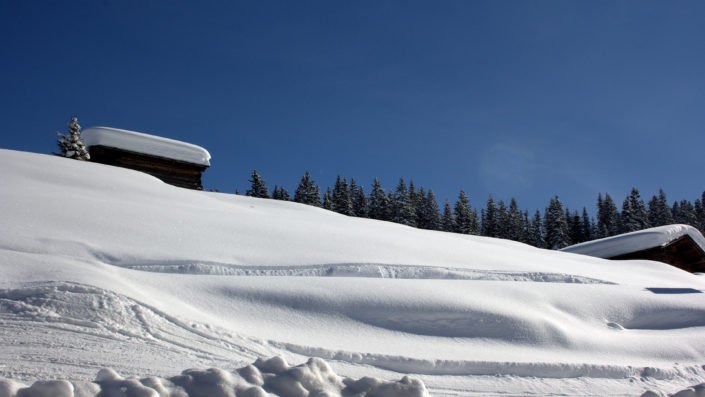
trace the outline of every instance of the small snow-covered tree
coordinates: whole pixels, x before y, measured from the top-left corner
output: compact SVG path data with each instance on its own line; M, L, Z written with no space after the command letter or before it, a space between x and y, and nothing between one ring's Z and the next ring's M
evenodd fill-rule
M86 161L91 159L89 153L81 139L81 131L80 133L81 126L79 125L77 117L73 116L68 124L68 133L66 134L57 133L59 137L57 143L60 152L58 154L64 157Z

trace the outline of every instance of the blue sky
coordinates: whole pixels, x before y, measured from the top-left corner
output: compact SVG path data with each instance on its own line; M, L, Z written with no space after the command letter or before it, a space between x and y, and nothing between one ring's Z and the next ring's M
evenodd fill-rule
M0 147L46 153L55 150L55 131L63 131L70 115L78 115L83 127L104 125L161 135L202 145L214 156L204 180L206 187L228 192L245 191L250 170L258 169L271 188L276 184L293 190L306 169L321 186L333 185L337 174L358 179L367 189L375 176L390 190L402 176L435 191L439 199L455 199L460 188L469 193L472 205L483 205L490 193L497 199L516 197L522 209L543 209L556 193L569 208L593 208L598 192L609 192L619 201L636 185L647 199L662 186L671 200L698 197L705 190L702 163L705 146L705 1L492 1L363 1L359 2L221 1L188 2L166 1L4 1L0 3L0 114L4 125Z

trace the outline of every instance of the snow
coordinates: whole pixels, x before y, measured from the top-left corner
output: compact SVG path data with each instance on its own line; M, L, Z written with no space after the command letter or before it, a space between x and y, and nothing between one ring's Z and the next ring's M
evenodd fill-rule
M688 225L676 224L651 228L573 245L562 249L562 251L567 252L592 256L602 258L609 258L624 254L635 252L651 248L664 246L683 236L689 236L705 252L705 239L701 233L695 228Z
M207 150L199 146L188 143L162 137L131 131L107 127L92 127L84 130L81 133L82 140L86 147L96 146L100 145L110 147L186 162L205 166L209 166L211 156Z
M511 395L640 395L648 390L674 393L705 382L705 279L662 263L646 261L610 261L587 256L538 249L511 241L420 230L391 223L343 216L318 208L286 202L175 188L137 171L49 156L0 150L3 183L0 189L0 361L0 395L14 396L37 380L47 390L73 387L75 395L94 396L106 387L105 379L149 395L204 395L206 388L191 392L173 380L188 368L197 368L193 374L207 374L209 367L234 390L240 384L241 369L275 356L290 363L316 363L308 372L332 395L357 395L344 390L354 378L361 386L411 384L433 396ZM299 386L277 391L265 388L266 392L288 397ZM143 390L163 387L172 394ZM370 395L391 396L392 391Z

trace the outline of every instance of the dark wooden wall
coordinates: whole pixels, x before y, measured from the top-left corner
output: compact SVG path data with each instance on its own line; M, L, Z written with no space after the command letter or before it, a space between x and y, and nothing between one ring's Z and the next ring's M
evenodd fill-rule
M686 235L675 240L663 247L657 247L622 255L617 256L607 259L640 259L660 261L690 272L705 272L705 254L690 236Z
M166 183L180 187L199 190L203 189L201 177L207 166L154 156L103 146L92 146L88 148L91 157L91 161L104 164L131 169L147 173L158 178Z

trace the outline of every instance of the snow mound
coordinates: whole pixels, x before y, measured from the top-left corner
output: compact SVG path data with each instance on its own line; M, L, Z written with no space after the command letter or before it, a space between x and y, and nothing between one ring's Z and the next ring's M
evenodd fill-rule
M55 380L37 381L28 387L9 379L0 379L0 397L88 397L92 396L109 397L376 397L429 397L428 392L423 382L418 379L405 376L400 381L388 381L372 377L356 379L338 376L324 360L317 358L310 358L305 364L290 366L282 357L277 356L267 359L259 358L252 364L231 372L219 368L199 369L186 369L182 374L168 378L162 378L153 376L140 379L132 377L126 378L109 368L104 368L99 371L94 382L71 382L63 380Z
M209 166L211 156L207 150L199 146L184 142L167 138L131 131L107 127L91 127L82 131L81 136L86 147L97 146L105 146L166 158L207 166Z
M705 382L697 385L692 386L679 391L673 394L669 394L670 397L705 397ZM663 393L657 391L649 390L642 394L640 397L666 397Z
M677 224L646 229L582 243L563 248L561 251L566 252L592 256L602 258L609 258L633 252L640 251L651 248L664 246L681 237L687 235L705 252L705 239L701 233L695 228L689 225Z

